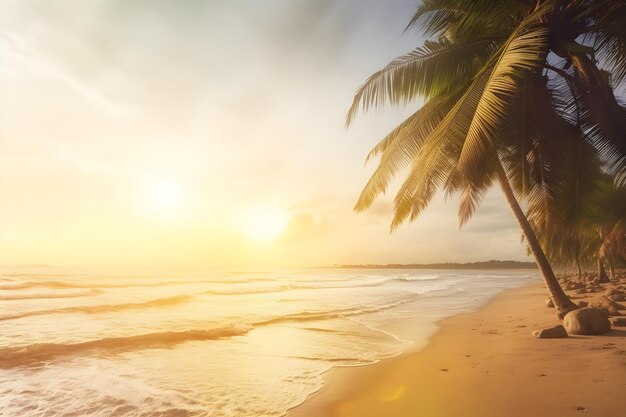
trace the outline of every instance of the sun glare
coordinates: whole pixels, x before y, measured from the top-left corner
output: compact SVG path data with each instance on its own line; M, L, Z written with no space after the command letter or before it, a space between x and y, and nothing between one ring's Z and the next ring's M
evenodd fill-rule
M183 191L180 185L173 181L161 181L163 182L154 183L146 189L144 194L145 204L150 210L158 212L171 212L179 209L183 205L184 199Z
M267 242L272 241L279 237L285 230L289 219L289 214L284 210L277 207L269 206L257 206L249 209L243 214L242 223L243 231L249 239L260 242Z

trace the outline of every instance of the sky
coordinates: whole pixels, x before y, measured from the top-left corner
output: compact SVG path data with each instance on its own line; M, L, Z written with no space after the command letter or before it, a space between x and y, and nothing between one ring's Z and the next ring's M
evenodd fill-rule
M498 189L490 191L474 218L459 231L456 198L437 198L419 219L389 234L394 187L367 212L356 214L352 207L376 163L363 164L366 154L373 145L422 103L361 114L348 130L343 121L355 90L367 77L397 56L423 44L420 33L403 32L418 0L234 0L230 1L118 0L3 0L0 4L0 265L43 264L66 266L319 266L366 263L461 262L492 259L528 260L519 231Z

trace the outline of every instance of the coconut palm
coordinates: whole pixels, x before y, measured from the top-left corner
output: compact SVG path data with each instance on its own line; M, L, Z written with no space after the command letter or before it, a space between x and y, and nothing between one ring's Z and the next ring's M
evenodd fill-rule
M593 199L597 202L597 209L592 228L597 237L593 248L596 255L596 260L598 268L598 276L601 282L609 282L604 266L604 262L608 263L611 278L614 278L614 262L618 259L622 259L626 257L626 188L614 189L606 177L599 184L597 188L597 198Z
M525 109L519 109L525 115L517 121L518 129L524 129L524 134L517 137L517 146L510 146L511 152L505 157L512 173L510 182L518 192L518 197L527 200L526 213L529 221L548 257L551 261L567 264L575 263L578 268L578 276L582 279L581 261L588 262L587 255L589 243L598 239L593 227L597 224L591 221L597 217L598 208L594 198L589 197L596 195L599 182L603 176L597 154L591 145L586 142L579 129L564 120L555 113L554 106L558 101L545 84L532 86L531 90L533 94L529 102L525 103Z
M567 264L575 264L578 268L578 276L582 279L581 261L587 265L597 263L599 282L608 282L603 262L609 258L615 249L614 245L624 207L618 199L626 190L613 187L611 178L601 172L599 162L589 145L580 138L574 147L562 147L559 153L544 152L542 156L549 161L552 176L561 179L553 186L554 198L546 205L546 201L530 199L527 211L528 218L550 260Z
M614 280L615 276L614 264L618 260L626 261L626 219L622 218L615 223L609 230L602 241L599 251L599 258L606 260L609 266L610 278Z
M532 227L517 199L532 200L549 208L553 202L558 178L544 179L550 172L543 162L544 149L555 141L550 135L552 127L561 135L557 146L572 146L567 137L583 137L602 161L606 170L615 175L618 186L626 170L626 113L615 97L609 79L615 86L626 79L626 3L604 1L577 1L425 0L410 21L408 28L422 28L429 40L411 52L396 59L367 79L357 92L345 123L350 125L358 111L390 104L405 105L420 97L425 100L424 105L380 141L367 157L381 157L378 166L364 188L356 206L357 211L367 209L379 194L386 192L390 179L401 171L406 171L406 178L396 195L391 230L417 217L425 208L438 190L460 194L459 218L461 226L472 216L486 190L495 183L499 184L533 254L560 316L575 308L560 286ZM526 129L525 114L529 114L539 97L549 109L550 124L544 129ZM602 58L603 70L599 68L597 58ZM533 171L539 179L526 175ZM576 135L561 134L569 130Z

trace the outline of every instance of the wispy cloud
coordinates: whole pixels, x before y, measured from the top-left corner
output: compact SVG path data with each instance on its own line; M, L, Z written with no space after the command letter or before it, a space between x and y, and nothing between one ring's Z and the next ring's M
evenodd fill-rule
M97 88L83 81L69 70L51 59L43 53L34 40L13 31L3 30L0 34L0 53L3 57L2 68L3 72L14 77L45 77L61 83L72 92L84 99L86 103L94 106L112 116L122 117L136 113L138 109L125 103L113 101Z

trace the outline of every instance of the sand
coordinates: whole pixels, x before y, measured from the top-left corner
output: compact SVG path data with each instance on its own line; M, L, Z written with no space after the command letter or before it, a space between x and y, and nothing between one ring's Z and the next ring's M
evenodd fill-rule
M582 416L587 417L626 417L626 327L614 327L611 332L600 336L571 336L565 339L537 339L530 333L534 330L559 324L555 311L544 304L546 291L542 285L532 284L522 288L508 291L500 295L478 311L445 319L427 347L367 366L334 369L327 373L325 386L300 406L289 411L288 417L550 417ZM601 293L576 295L572 294L575 301L586 300ZM603 289L610 288L614 285L604 285Z

